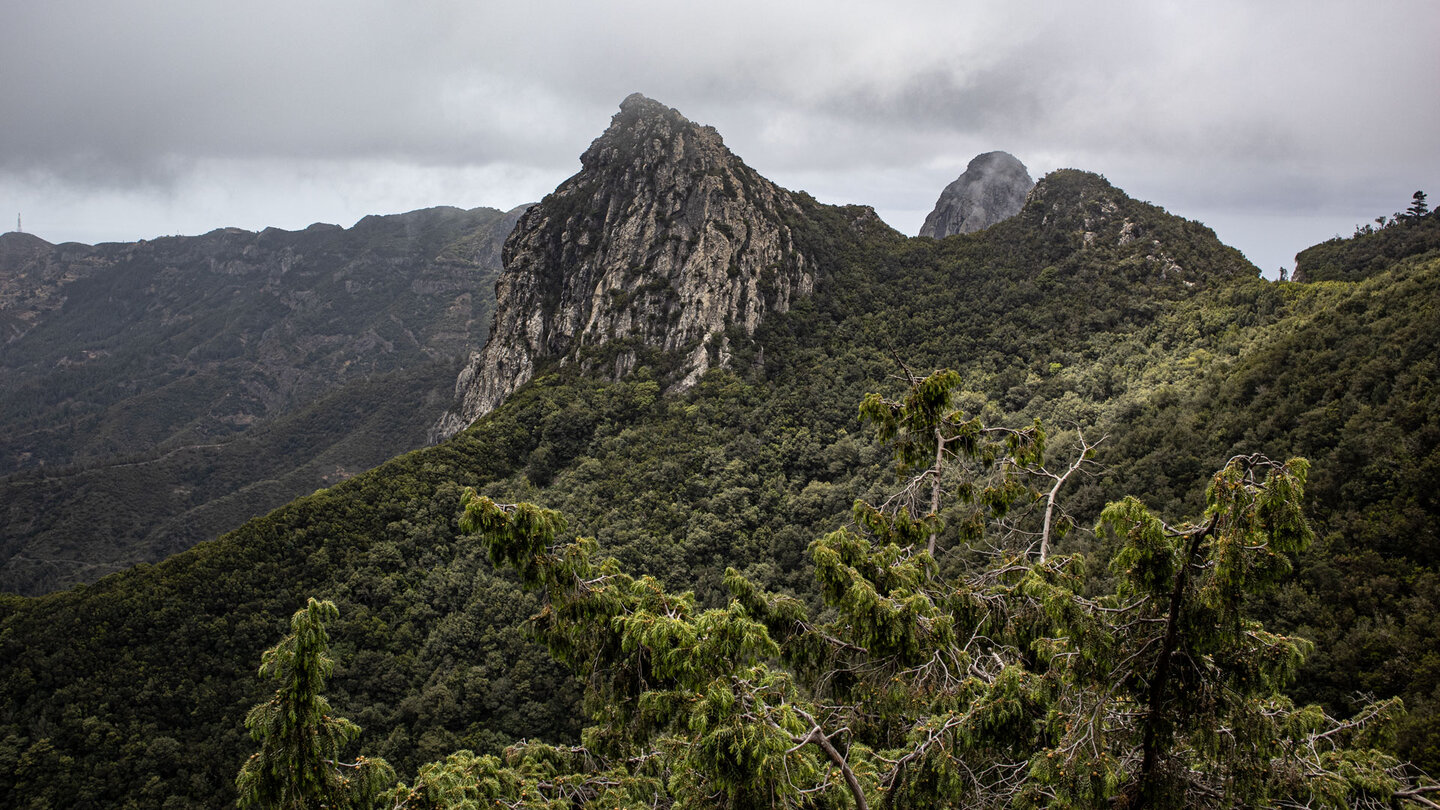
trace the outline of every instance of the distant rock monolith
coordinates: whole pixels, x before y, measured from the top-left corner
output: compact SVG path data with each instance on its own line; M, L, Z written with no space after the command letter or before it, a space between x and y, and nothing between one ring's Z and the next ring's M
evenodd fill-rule
M995 151L980 155L971 160L963 174L943 190L933 210L927 217L919 233L923 237L941 238L954 234L970 233L989 227L1018 213L1024 204L1028 193L1035 185L1023 163L1005 151Z

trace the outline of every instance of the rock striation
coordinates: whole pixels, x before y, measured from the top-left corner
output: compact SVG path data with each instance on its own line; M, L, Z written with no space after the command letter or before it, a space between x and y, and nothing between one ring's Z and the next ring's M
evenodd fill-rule
M449 437L491 410L548 363L578 363L587 371L617 379L632 370L643 352L657 350L680 358L676 387L692 385L706 370L729 359L724 332L735 325L751 335L767 314L787 311L794 300L813 291L815 264L798 245L794 226L803 215L797 196L761 177L731 152L713 128L692 123L675 110L636 93L624 100L609 127L581 156L582 169L523 216L505 245L494 320L484 349L473 355L456 382L456 405L434 426L432 441Z
M1028 194L1035 184L1023 163L1005 151L995 151L979 155L971 160L965 172L943 190L933 210L927 217L919 233L923 237L943 238L953 234L971 233L991 226L1017 214L1024 205Z

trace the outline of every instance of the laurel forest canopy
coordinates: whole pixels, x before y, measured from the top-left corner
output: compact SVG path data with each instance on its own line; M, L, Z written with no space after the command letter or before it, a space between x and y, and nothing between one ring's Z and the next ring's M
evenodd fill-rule
M893 450L904 485L884 504L855 503L852 523L810 544L822 605L764 590L732 568L726 574L729 604L702 611L692 593L672 593L653 577L631 575L586 537L565 541L563 516L527 503L501 504L468 490L460 527L480 537L493 561L545 596L530 628L583 681L589 725L576 746L522 741L498 757L461 751L421 769L413 784L395 786L386 803L393 807L1113 807L1427 807L1440 785L1389 753L1391 721L1404 711L1399 699L1371 702L1347 719L1293 703L1282 692L1312 648L1306 640L1270 633L1247 614L1247 598L1283 580L1313 535L1301 511L1308 463L1251 456L1234 457L1209 481L1203 513L1190 522L1169 522L1132 497L1109 504L1096 529L1110 547L1108 571L1090 572L1083 553L1056 553L1054 539L1069 522L1057 499L1069 476L1086 471L1094 444L1077 435L1057 474L1045 466L1046 436L1039 423L1020 429L986 427L952 405L958 375L946 371L919 379L908 373L909 391L899 401L868 396L860 411ZM939 538L966 546L943 567L935 552Z

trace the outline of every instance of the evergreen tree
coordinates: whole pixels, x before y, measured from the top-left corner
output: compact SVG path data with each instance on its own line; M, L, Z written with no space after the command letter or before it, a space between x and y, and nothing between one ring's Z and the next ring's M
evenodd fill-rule
M1409 219L1416 220L1426 215L1429 211L1427 200L1427 196L1424 191L1417 190L1412 197L1412 205L1407 209L1406 214Z
M928 550L936 518L857 502L854 523L812 543L810 550L826 609L818 619L795 597L764 592L733 569L726 574L732 600L726 607L700 611L692 594L672 594L651 577L631 577L586 538L564 543L561 516L528 504L502 505L468 491L461 529L482 535L494 563L515 569L525 586L544 590L548 603L532 624L554 655L582 676L592 724L574 749L527 743L510 749L505 760L457 756L421 776L439 791L489 784L513 807L1084 807L1393 806L1440 789L1383 751L1399 700L1368 705L1350 720L1336 720L1315 706L1295 707L1281 692L1309 649L1307 642L1270 633L1246 615L1247 597L1279 580L1311 536L1300 510L1307 467L1302 459L1280 464L1257 456L1232 459L1210 482L1205 512L1195 522L1171 525L1130 497L1106 508L1100 526L1120 545L1113 558L1114 590L1094 596L1081 554L1038 556L1000 542L984 567L945 578ZM897 456L922 443L945 458L945 395L953 375L916 380L908 399L880 411L906 429L906 411L922 412ZM1007 459L1015 476L1042 470L1037 442L1016 442L1016 432L988 432L977 423L957 433L975 440L961 457ZM1004 497L978 499L1002 511L1026 496L1011 486ZM1045 474L1051 495L1028 491L1050 511L1059 476Z
M348 720L332 716L328 701L321 693L333 669L325 624L338 617L338 608L330 601L312 599L291 618L292 633L263 655L259 675L280 682L273 698L252 708L245 721L253 737L262 747L245 762L236 780L241 808L283 808L287 810L315 810L319 808L364 808L372 806L382 790L394 782L394 772L384 760L359 757L353 762L341 762L342 750L358 736L360 728Z
M1022 466L1038 459L1043 450L1044 436L1037 425L1020 431L985 426L953 406L953 392L960 382L959 373L944 369L920 379L902 365L909 387L902 399L892 401L872 392L863 399L859 411L861 420L871 424L879 441L890 444L896 460L897 473L908 478L899 492L878 508L893 515L902 511L925 522L928 528L926 551L933 557L937 552L937 540L942 527L940 515L947 471L962 467L960 489L968 503L978 494L988 494L991 500L1017 494L1003 475L992 487L980 487L980 476L997 462L997 452L1002 446L1011 459ZM961 539L969 539L978 527L971 519L961 525Z

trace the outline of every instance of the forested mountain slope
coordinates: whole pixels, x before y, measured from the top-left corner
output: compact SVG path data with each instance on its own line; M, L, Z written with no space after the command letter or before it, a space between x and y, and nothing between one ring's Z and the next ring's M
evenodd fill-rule
M1378 217L1379 228L1369 225L1358 227L1352 238L1336 238L1308 248L1297 254L1294 278L1298 281L1359 281L1384 270L1399 260L1440 250L1440 210L1428 211L1424 193L1417 192L1415 202L1408 213L1397 213L1393 219Z
M521 211L439 208L363 220L350 230L318 224L300 232L219 230L199 237L172 237L131 244L51 245L24 233L0 235L0 372L6 380L0 398L0 590L35 594L93 579L135 562L154 561L233 528L248 518L424 443L424 427L444 410L457 366L488 330L501 245Z
M881 496L894 486L888 455L855 420L865 392L898 393L897 370L951 367L962 374L958 403L990 424L1024 426L1039 417L1051 425L1051 448L1063 455L1080 429L1097 447L1101 471L1062 493L1077 526L1064 545L1103 558L1108 549L1087 531L1104 503L1134 493L1172 520L1196 516L1206 477L1237 452L1308 456L1312 463L1309 513L1322 541L1298 560L1299 576L1258 605L1267 619L1318 641L1296 690L1336 705L1357 689L1404 697L1412 712L1398 739L1400 753L1437 769L1437 548L1437 338L1431 321L1440 299L1440 261L1425 255L1400 259L1362 282L1272 283L1206 228L1131 199L1096 175L1066 170L1043 178L1018 216L978 233L932 241L867 227L864 209L822 206L799 194L789 227L815 269L814 291L753 328L731 327L729 366L711 369L690 389L667 394L685 367L659 350L637 352L635 368L615 382L587 376L576 363L545 368L468 430L278 509L213 542L68 592L0 604L0 804L45 806L214 806L234 799L233 778L252 748L241 722L267 690L253 675L261 653L284 635L286 618L310 596L335 600L341 617L330 628L338 664L329 694L336 711L363 726L363 751L387 758L408 782L419 767L462 747L489 753L523 737L571 742L578 731L578 687L520 628L539 604L457 527L462 488L560 509L607 553L708 605L724 604L723 569L734 565L758 584L815 601L808 543L846 520L854 498ZM957 533L941 538L941 567L967 564Z

